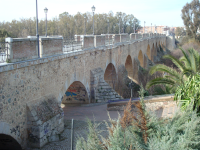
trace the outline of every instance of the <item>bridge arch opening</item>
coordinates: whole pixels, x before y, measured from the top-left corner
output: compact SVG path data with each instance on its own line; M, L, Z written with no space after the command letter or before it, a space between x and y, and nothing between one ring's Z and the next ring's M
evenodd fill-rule
M128 77L131 79L133 79L133 68L132 59L130 55L128 55L125 63L125 67L128 73Z
M144 60L142 51L140 50L138 55L138 59L140 63L140 66L144 68Z
M151 49L152 53L152 56L151 54L152 59L150 60L154 61L154 56L156 55L155 50L154 44L153 42L152 51Z
M63 104L70 103L89 103L89 100L87 91L84 85L79 81L74 81L68 88L63 97L62 102Z
M148 45L147 50L146 55L147 53L148 59L152 60L151 59L151 52L149 44Z
M0 134L0 150L2 148L6 150L22 150L22 148L20 144L12 137L9 135L4 134Z
M157 41L156 44L156 53L158 50Z
M115 89L117 82L117 75L116 70L113 64L111 63L109 63L105 71L104 76L104 80L114 89Z

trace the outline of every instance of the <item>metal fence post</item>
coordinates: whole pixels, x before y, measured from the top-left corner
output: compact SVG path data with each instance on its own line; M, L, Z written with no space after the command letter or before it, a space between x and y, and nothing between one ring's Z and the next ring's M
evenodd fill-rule
M71 131L71 150L73 150L73 136L74 138L73 129L73 120L72 118Z

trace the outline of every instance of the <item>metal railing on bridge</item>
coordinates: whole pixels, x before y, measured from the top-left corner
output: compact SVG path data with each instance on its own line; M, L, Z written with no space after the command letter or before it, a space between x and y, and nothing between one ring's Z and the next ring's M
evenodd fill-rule
M73 38L71 39L67 38L63 38L63 52L72 52L82 50L83 47L82 40L77 40Z
M134 41L143 40L151 38L163 36L160 34L153 34L149 33L143 34L137 34L133 33L129 35L127 34L122 34L118 35L112 34L103 34L100 36L104 35L105 37L105 45L101 45L104 46L111 46L117 43L123 42L127 42ZM86 48L90 48L95 47L95 45L91 43L92 42L96 42L91 40L90 44L88 38L86 43L84 41L85 36L83 35L75 35L74 38L63 38L63 52L74 52L82 50ZM86 35L86 37L90 36L90 39L92 35ZM87 45L88 46L84 45L87 44ZM95 35L94 38L95 40ZM97 34L96 36L98 36Z
M3 63L7 61L8 59L8 42L1 42L0 40L0 63Z

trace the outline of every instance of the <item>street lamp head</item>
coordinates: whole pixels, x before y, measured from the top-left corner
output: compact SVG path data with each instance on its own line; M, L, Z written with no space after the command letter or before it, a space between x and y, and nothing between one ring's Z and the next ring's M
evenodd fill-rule
M48 12L48 9L46 7L44 10L45 14L49 13Z
M93 4L92 10L94 13L95 9L94 5Z

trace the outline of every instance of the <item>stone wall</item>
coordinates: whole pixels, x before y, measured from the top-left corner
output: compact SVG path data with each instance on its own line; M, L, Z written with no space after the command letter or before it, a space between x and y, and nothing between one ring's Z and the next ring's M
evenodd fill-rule
M32 110L26 106L33 102L36 104L43 100L47 95L53 95L59 104L64 100L67 91L72 84L78 81L82 83L87 93L89 102L93 102L96 100L91 97L93 91L91 89L91 72L93 69L100 68L104 73L109 64L112 64L116 71L116 76L118 73L120 65L125 66L128 56L132 60L133 70L133 79L137 79L138 63L137 59L140 49L144 55L149 44L151 50L154 44L160 42L158 41L166 42L166 37L154 38L145 40L141 40L137 42L129 42L117 45L109 46L103 48L94 48L94 41L92 42L93 48L83 50L72 53L51 56L44 58L39 58L22 62L10 63L0 66L0 127L8 124L9 128L6 127L4 132L0 129L0 134L3 133L10 135L16 139L23 148L26 148L28 136L27 127L27 115L29 110ZM88 38L94 39L92 35L91 37ZM17 134L14 137L13 134Z
M88 48L94 48L94 36L83 36L83 49Z
M8 54L11 62L13 62L25 60L36 58L38 57L37 43L36 38L25 38L27 39L19 38L6 38L5 41L8 42Z
M136 34L136 39L142 39L142 34Z
M44 99L35 101L32 101L27 104L27 119L28 117L27 123L28 143L29 147L35 147L40 148L46 144L46 143L59 140L59 135L64 129L64 113L54 96L47 96L49 97L44 97Z
M4 41L8 42L8 50L9 58L11 62L14 62L38 58L38 53L37 38L6 38L6 40ZM43 57L58 54L62 54L63 52L62 47L63 49L63 38L61 37L47 37L49 38L44 37L40 37L39 42L40 47L39 51L40 53L40 57Z
M130 40L128 34L120 34L120 42L126 42Z
M113 44L121 42L120 41L120 35L119 34L115 34L114 36L113 34Z
M40 57L44 57L52 55L61 54L63 53L63 38L61 37L54 38L50 38L46 37L48 38L40 38Z
M101 46L105 46L105 36L103 35L95 35L94 38L94 46L96 47Z
M136 34L135 33L131 33L130 35L130 39L131 41L136 40Z
M144 100L147 110L151 112L155 112L156 113L158 117L162 117L164 118L169 117L169 118L173 117L173 115L178 109L176 102L175 100L174 102L174 95L168 94L170 95L165 95L149 96L144 98ZM124 110L125 107L128 102L114 102L116 103L111 103L107 105L107 110L109 111L113 111ZM135 100L131 102L134 106L134 104L140 102L137 100Z
M167 36L166 43L166 45L167 49L172 50L174 50L176 48L175 41L175 36Z

